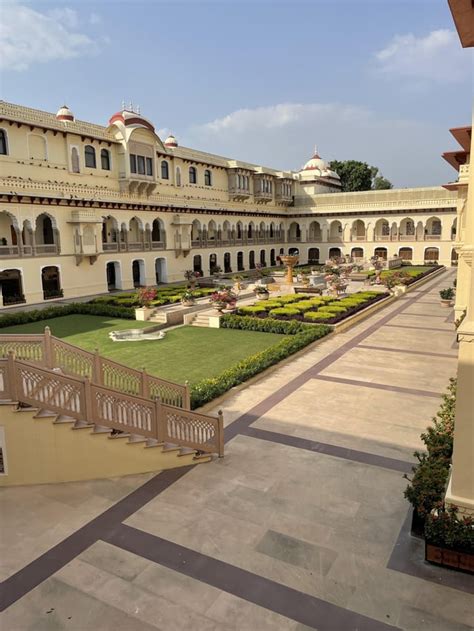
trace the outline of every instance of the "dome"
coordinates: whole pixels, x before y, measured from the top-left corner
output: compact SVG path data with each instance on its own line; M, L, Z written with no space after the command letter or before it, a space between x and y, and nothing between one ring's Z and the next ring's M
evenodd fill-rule
M170 134L166 139L164 143L165 146L168 147L178 147L178 144L176 139L174 135Z
M63 105L58 111L56 115L57 120L68 121L74 121L74 115L67 105Z
M325 178L325 177L339 180L340 179L337 173L329 168L328 163L319 156L319 155L316 149L315 152L311 159L307 162L301 170L300 173L308 176L321 177Z

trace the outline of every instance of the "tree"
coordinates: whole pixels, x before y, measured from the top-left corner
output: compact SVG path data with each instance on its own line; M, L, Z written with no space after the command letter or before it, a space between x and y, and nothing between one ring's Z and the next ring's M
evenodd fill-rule
M375 190L379 190L392 188L392 184L380 174L377 167L370 167L367 163L353 160L341 161L334 160L329 163L329 168L337 173L340 178L343 192Z

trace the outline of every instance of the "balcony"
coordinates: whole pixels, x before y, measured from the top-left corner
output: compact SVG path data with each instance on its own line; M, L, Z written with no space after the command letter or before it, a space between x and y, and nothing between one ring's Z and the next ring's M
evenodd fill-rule
M441 240L441 235L439 234L428 234L424 235L424 240L427 241L432 241Z
M351 241L366 241L367 239L366 235L351 235Z
M396 237L393 237L389 234L375 234L374 236L374 240L377 241L387 241L396 240Z
M273 193L268 191L255 191L254 195L255 201L260 202L267 203L273 200Z
M243 201L250 198L251 197L251 193L249 189L240 188L236 187L231 187L229 190L229 194L230 200L239 201Z

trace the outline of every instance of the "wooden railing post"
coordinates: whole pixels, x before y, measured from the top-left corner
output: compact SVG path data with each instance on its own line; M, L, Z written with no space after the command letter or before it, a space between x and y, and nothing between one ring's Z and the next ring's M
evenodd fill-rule
M44 345L43 351L44 355L44 364L46 368L53 368L54 366L53 347L52 349L51 331L49 326L46 326L44 332L44 339L43 337Z
M164 427L165 419L165 415L163 414L163 410L161 401L158 397L155 402L155 406L154 408L155 412L156 428L156 438L159 443L165 443L165 425Z
M142 397L146 398L150 398L150 392L148 375L146 371L146 368L144 367L141 372L140 389L140 393Z
M94 352L92 371L92 381L98 385L102 385L101 364L101 358L97 347Z
M18 384L16 380L15 367L15 356L14 351L10 350L7 356L7 381L9 385L9 396L12 401L18 401Z
M223 414L222 410L218 410L218 454L220 458L224 457L224 427Z
M191 395L190 391L189 382L187 379L185 382L185 391L183 404L183 408L189 410L191 410Z

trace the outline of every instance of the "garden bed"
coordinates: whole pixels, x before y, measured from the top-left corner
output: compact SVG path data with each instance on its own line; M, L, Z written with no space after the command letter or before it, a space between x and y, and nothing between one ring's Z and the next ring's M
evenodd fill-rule
M197 287L190 291L185 284L156 288L156 297L151 301L150 306L153 308L165 305L179 303L182 297L185 292L192 291L193 295L195 299L206 297L216 290L210 287ZM100 305L105 305L121 307L134 308L140 306L138 296L138 292L127 292L123 293L105 296L100 296L92 300L87 304Z
M337 298L326 296L316 296L308 294L293 294L272 298L266 301L262 300L250 306L240 307L237 311L237 317L250 316L263 320L268 319L287 321L294 321L307 324L325 324L332 325L341 322L389 296L386 292L365 291L349 295L342 298Z

